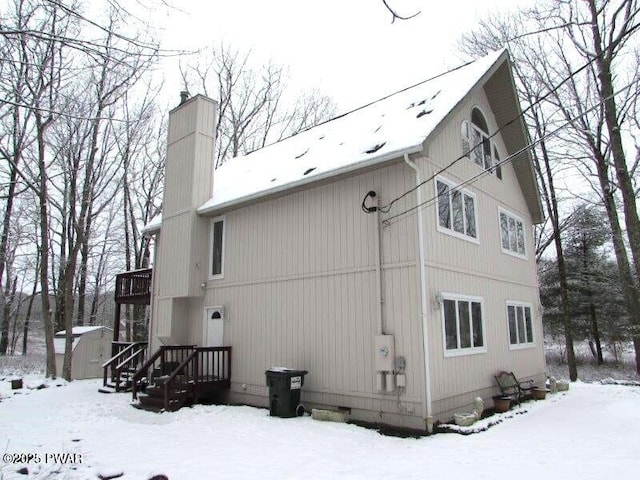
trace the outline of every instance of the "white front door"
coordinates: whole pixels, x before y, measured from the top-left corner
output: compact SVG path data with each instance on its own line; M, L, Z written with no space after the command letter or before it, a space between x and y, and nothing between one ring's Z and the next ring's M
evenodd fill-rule
M206 311L205 323L204 340L204 346L223 346L223 322L224 322L220 308L208 308Z

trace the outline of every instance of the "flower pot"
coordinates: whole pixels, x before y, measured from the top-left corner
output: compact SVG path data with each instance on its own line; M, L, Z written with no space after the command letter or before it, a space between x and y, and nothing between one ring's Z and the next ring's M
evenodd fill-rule
M505 412L509 410L511 405L511 401L510 397L498 395L493 397L494 409L495 413L501 413Z
M533 398L536 400L543 400L546 398L546 394L548 390L545 388L534 388L532 391Z
M460 414L454 414L454 421L458 426L467 427L472 425L477 419L476 414L470 413L462 413Z

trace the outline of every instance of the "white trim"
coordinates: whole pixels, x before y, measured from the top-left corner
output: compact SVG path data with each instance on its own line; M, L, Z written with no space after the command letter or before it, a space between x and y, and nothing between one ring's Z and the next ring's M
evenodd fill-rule
M224 278L225 251L226 225L226 218L224 215L218 217L212 218L210 222L209 235L209 244L208 267L209 280L221 279ZM222 234L221 265L221 272L218 274L213 274L212 270L213 266L213 259L214 225L221 220L223 225Z
M500 206L498 206L498 223L499 237L500 247L503 253L523 260L527 260L527 252L528 248L527 245L527 232L526 223L523 218ZM502 244L502 240L501 219L500 217L503 212L508 217L512 217L516 223L516 249L517 247L517 221L521 222L523 226L524 247L525 251L524 255L520 253L512 251L511 249L505 249Z
M535 340L534 311L532 303L510 300L505 301L505 314L507 329L509 350L520 350L534 348L536 345ZM531 319L531 334L532 340L530 342L511 344L511 334L509 322L508 306L518 307L527 307L530 309ZM518 333L517 314L516 312L516 337L518 337ZM526 322L525 324L525 335L526 333ZM524 314L524 308L523 309L523 316Z
M486 320L483 297L472 296L448 292L440 292L443 302L440 308L441 312L442 344L444 356L445 358L487 353L487 341L485 324ZM444 300L463 301L470 303L479 303L481 311L481 324L483 345L479 347L458 348L454 349L447 349L446 340L445 313L444 304ZM456 307L456 327L458 339L458 345L460 342L460 334L458 314L458 310ZM470 316L470 328L473 329L473 320Z
M434 183L436 200L435 204L436 212L436 226L438 232L476 244L480 245L480 233L478 207L478 203L476 194L464 188L459 189L456 184L445 177L438 175L435 179ZM465 232L466 230L466 215L464 211L464 195L470 196L473 200L474 206L474 213L476 232L476 237L472 237L463 233L459 233L453 229L453 209L451 197L451 193L449 196L450 212L450 219L452 228L448 228L440 226L439 213L439 200L438 183L439 181L446 184L450 190L459 190L463 195L462 204L463 202L463 221Z
M432 405L432 388L431 373L430 350L430 342L428 326L427 307L427 283L425 259L424 244L424 235L423 212L418 211L417 220L418 252L418 266L420 273L420 312L422 327L422 337L424 353L425 379L425 418L427 421L427 429L430 430L429 423L432 419L433 412ZM419 166L411 161L406 153L403 160L415 171L416 177L416 199L417 205L422 205L422 189L418 188L422 183L422 176Z

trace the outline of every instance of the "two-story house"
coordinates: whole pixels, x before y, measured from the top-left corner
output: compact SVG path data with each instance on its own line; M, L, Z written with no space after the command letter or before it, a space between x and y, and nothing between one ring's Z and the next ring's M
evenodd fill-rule
M519 377L545 381L543 338L534 252L533 225L542 221L543 214L507 51L502 51L401 91L250 154L229 160L213 171L216 101L198 95L171 111L162 217L146 227L156 240L150 333L150 352L164 345L232 346L233 352L228 394L229 401L261 406L269 404L264 370L275 365L308 370L301 396L305 406L345 407L354 419L422 429L433 421L450 419L455 412L468 411L475 397L488 399L498 391L493 376L499 370L513 370Z

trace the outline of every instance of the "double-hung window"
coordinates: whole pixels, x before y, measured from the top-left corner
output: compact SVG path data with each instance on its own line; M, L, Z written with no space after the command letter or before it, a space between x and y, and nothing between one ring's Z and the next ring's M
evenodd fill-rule
M223 277L224 273L224 218L217 218L212 220L210 234L210 264L209 274L211 278L219 278Z
M438 231L449 234L478 243L477 215L476 198L470 191L458 188L452 183L439 176L436 180L438 220Z
M515 215L503 209L499 209L500 236L501 240L501 247L503 252L522 258L526 258L526 242L525 225L523 220Z
M519 302L513 302L509 301L507 304L507 316L509 335L510 348L515 348L531 346L534 344L533 333L532 308L530 304Z
M486 352L483 319L483 303L482 298L451 294L442 294L442 314L445 356L452 356Z

